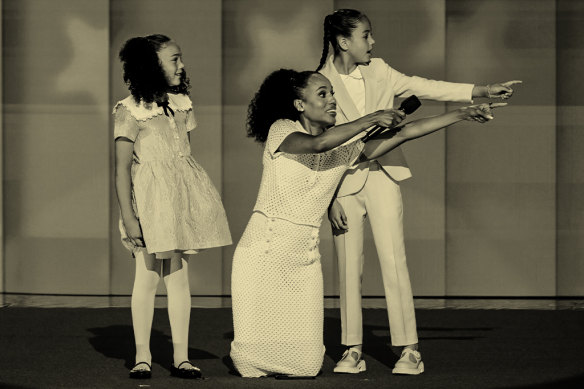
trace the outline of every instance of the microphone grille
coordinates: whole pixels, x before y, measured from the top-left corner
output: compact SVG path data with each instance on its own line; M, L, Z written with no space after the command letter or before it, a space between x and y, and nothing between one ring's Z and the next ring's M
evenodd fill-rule
M399 109L404 111L404 113L408 115L412 113L418 109L421 105L421 103L419 99L414 95L412 95L404 100L401 104Z

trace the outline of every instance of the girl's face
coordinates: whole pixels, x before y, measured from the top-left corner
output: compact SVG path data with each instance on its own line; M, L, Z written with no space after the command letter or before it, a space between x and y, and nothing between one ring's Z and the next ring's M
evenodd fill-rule
M160 63L169 86L178 86L181 82L181 77L184 67L182 60L182 54L177 44L171 41L167 43L157 52Z
M368 64L371 60L371 52L373 45L375 42L372 36L372 30L369 20L365 18L358 22L356 27L352 32L351 36L345 41L346 51L354 62L359 64L360 63Z
M309 79L306 87L303 91L303 98L295 101L296 107L307 120L323 128L327 128L334 125L336 121L336 102L330 81L324 76L320 74L313 74Z

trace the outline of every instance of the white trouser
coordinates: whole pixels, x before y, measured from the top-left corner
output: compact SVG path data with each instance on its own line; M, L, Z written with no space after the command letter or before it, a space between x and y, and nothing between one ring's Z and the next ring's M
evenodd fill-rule
M369 218L380 263L388 313L392 345L400 346L418 343L412 291L406 260L403 230L403 207L399 184L394 181L376 164L371 164L372 169L362 190L356 194L342 197L338 199L345 212L349 229L347 232L334 236L339 268L342 335L342 345L355 345L362 344L363 332L362 324L361 287L364 257L363 246L365 217Z

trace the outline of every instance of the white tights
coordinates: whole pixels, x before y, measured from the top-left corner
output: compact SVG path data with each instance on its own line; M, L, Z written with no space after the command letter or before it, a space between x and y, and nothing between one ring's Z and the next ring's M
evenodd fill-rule
M135 278L131 302L132 319L136 348L136 363L143 361L151 363L150 338L154 309L154 300L159 281L162 273L167 291L168 305L168 312L171 329L173 348L173 357L175 366L188 359L188 334L191 304L188 273L188 262L177 254L168 259L156 259L154 254L148 254L144 250L135 254L136 262Z

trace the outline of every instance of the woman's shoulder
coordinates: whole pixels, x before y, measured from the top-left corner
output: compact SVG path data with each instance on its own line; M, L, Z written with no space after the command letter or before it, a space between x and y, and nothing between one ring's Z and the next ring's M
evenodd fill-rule
M281 118L283 119L278 119L272 123L271 127L295 127L297 123L297 122L294 121L290 119Z
M274 121L270 127L270 133L275 132L286 132L305 131L302 126L298 121L294 121L290 119L279 119Z
M289 134L300 131L304 131L302 126L299 122L288 119L278 119L271 124L267 137L267 143L277 142L278 143Z

